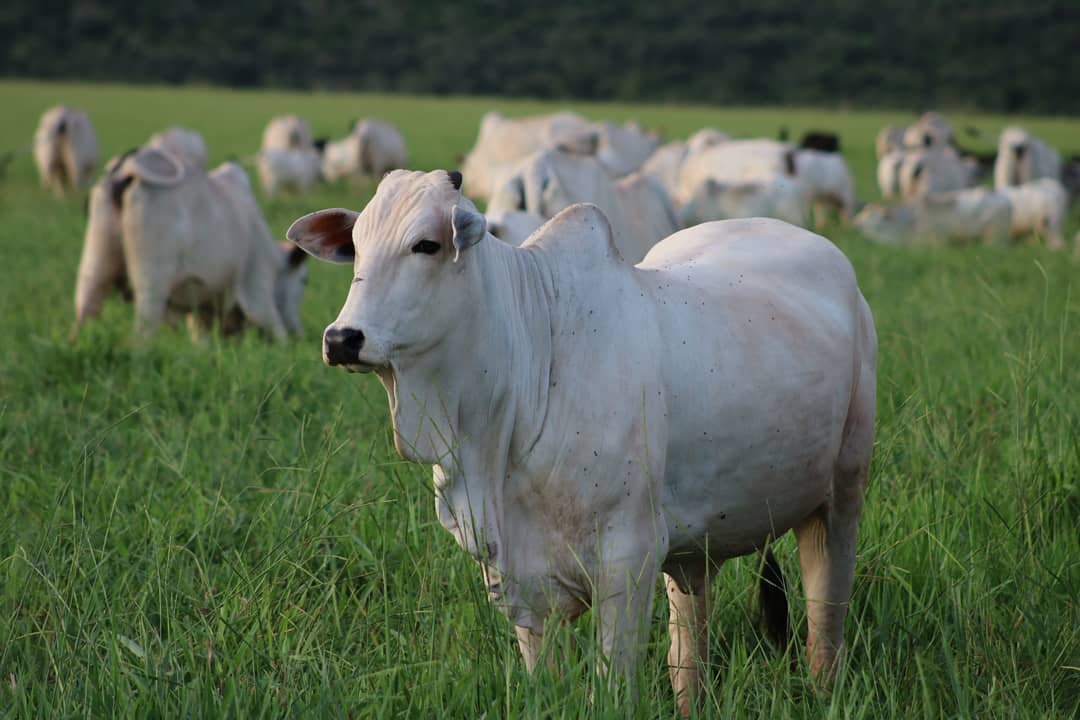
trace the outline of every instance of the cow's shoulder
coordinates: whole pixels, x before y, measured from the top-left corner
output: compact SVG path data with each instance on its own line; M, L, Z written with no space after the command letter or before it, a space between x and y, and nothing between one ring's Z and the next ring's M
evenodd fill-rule
M616 265L624 263L614 243L612 230L609 220L597 206L590 203L579 203L564 209L534 233L524 247L539 248L549 254L573 263L580 269L605 265Z

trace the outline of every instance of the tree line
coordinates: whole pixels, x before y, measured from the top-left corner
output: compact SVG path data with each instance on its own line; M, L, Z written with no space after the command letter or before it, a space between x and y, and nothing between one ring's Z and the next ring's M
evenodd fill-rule
M261 87L374 90L412 93L764 105L849 105L916 111L932 107L991 111L1063 114L1080 114L1080 3L1075 0L803 0L728 0L716 3L682 0L549 0L545 2L373 0L339 4L328 0L173 0L161 4L120 0L7 0L0 9L0 75L17 77Z

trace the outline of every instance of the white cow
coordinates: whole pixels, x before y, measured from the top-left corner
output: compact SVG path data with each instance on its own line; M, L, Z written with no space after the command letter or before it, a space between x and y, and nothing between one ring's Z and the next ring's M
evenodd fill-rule
M99 158L99 148L95 131L86 113L81 110L67 106L56 106L48 110L42 115L35 133L33 152L41 184L44 189L50 189L60 195L67 191L79 191L89 186L93 179Z
M263 190L268 196L273 197L285 192L304 193L317 186L322 176L323 157L314 147L304 149L273 149L261 151L257 157L257 169Z
M998 190L1009 199L1012 209L1010 232L1013 237L1035 234L1046 237L1048 249L1060 250L1065 248L1064 225L1067 206L1067 195L1063 186L1058 180L1050 178L1043 178L1015 186L1007 186Z
M151 335L168 313L191 313L193 330L201 330L219 321L226 329L247 322L282 340L289 331L300 334L299 305L307 275L302 256L274 243L252 194L247 175L236 163L226 163L207 175L161 149L144 148L112 164L91 193L90 216L75 295L76 317L73 339L83 323L97 315L108 292L117 285L129 284L134 296L137 332Z
M884 199L891 199L900 196L900 173L905 157L904 150L895 149L882 156L879 160L877 170L877 180L881 194Z
M855 203L854 180L850 169L841 154L810 149L799 149L795 155L796 179L806 195L806 200L812 209L816 228L823 227L827 219L827 210L832 209L838 212L843 222L848 222L854 213Z
M263 132L261 150L307 149L313 147L313 141L309 126L306 121L295 115L287 115L273 118Z
M623 177L641 169L644 163L660 145L659 135L642 132L636 124L631 122L621 125L606 122L596 124L597 144L595 155L597 160L613 178Z
M917 122L904 130L902 145L908 149L941 149L952 145L954 141L954 133L951 126L942 115L936 112L927 112L922 115Z
M360 175L370 178L378 179L391 170L404 168L407 163L407 153L404 138L398 129L393 125L373 119L367 119L358 123L353 132L357 139L357 147L359 154L359 169Z
M596 204L608 218L614 230L615 242L624 258L631 262L639 262L656 242L679 229L676 212L666 192L652 179L638 173L616 180L611 179L600 164L592 157L575 155L554 149L537 152L517 164L512 172L500 182L488 205L488 211L495 214L511 211L523 211L548 219L572 204L587 202Z
M877 135L875 143L876 156L879 161L892 152L902 149L905 131L905 129L892 126L885 126L880 129Z
M151 136L145 147L162 149L181 159L196 168L205 171L208 164L208 152L206 143L201 134L196 131L180 127L172 127Z
M807 194L802 185L790 176L777 174L766 179L741 182L720 181L713 178L706 178L691 198L679 208L679 218L682 225L688 227L701 223L718 220L758 217L776 218L792 224L801 226L805 224L807 211Z
M560 213L519 249L486 234L484 219L459 192L460 175L395 172L386 177L363 213L329 209L300 218L287 236L316 257L353 266L354 279L342 311L323 336L324 361L355 371L375 372L388 393L396 448L406 459L433 465L438 519L481 565L489 596L514 625L528 669L538 665L545 620L553 614L572 619L591 606L609 674L630 677L646 640L656 580L664 572L671 611L669 665L680 708L686 715L697 697L706 654L711 580L723 560L759 550L791 528L797 536L807 602L807 655L813 676L827 682L842 655L844 620L852 587L857 526L869 469L874 434L876 339L873 321L850 264L831 241L769 218L701 224L665 239L636 267L621 259L605 217L595 206L576 205Z
M1000 190L1006 187L1020 185L1042 178L1061 179L1061 165L1059 153L1020 127L1008 127L1000 135L998 150L994 168L995 187Z
M681 170L678 190L673 198L680 207L691 199L707 178L728 183L741 183L757 181L771 181L775 175L794 176L796 172L795 161L796 148L790 144L767 139L734 140L713 145L698 153L688 155Z
M593 141L595 150L595 134L590 131L590 122L575 113L567 112L509 120L497 112L489 112L483 117L476 142L463 161L463 173L467 177L465 191L470 197L485 200L490 197L498 181L513 164L539 150L556 146L561 143L586 143Z
M337 182L343 180L351 180L360 178L360 144L358 136L354 133L350 133L349 135L339 140L327 142L323 147L322 156L322 176L328 182Z
M970 187L973 183L973 168L963 161L951 147L924 150L906 151L899 172L899 181L901 197L908 200L935 193L959 190Z
M674 198L678 192L682 168L688 156L700 153L716 145L731 140L726 134L711 128L705 128L696 132L684 142L678 141L668 143L656 149L642 165L641 172L653 178Z
M982 241L988 244L1004 245L1008 242L1012 211L1011 204L1004 195L985 188L973 188L964 190L929 194L896 206L867 206L856 216L854 223L867 237L880 243L911 245Z

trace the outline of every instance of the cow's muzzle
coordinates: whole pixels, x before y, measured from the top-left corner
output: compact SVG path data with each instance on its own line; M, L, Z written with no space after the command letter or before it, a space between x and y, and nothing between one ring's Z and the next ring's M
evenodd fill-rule
M362 331L352 328L331 326L325 330L323 340L323 357L327 365L333 366L340 365L350 366L363 365L358 356L364 344L364 335Z

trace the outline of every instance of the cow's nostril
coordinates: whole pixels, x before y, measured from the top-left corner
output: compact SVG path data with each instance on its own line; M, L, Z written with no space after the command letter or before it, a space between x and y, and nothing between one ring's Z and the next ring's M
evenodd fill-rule
M326 330L324 337L327 361L330 365L349 364L356 364L359 359L359 353L363 346L364 340L364 335L362 331L353 328L331 327Z

